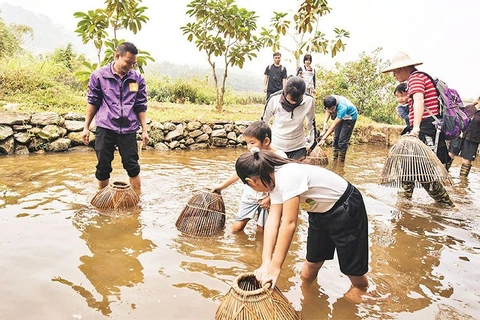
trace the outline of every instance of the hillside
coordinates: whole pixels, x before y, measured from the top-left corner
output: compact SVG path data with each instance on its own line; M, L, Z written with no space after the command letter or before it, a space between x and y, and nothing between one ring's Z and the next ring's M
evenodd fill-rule
M174 79L179 78L183 78L187 79L192 77L203 78L208 75L211 79L211 69L196 66L192 66L170 63L172 62L161 62L157 63L150 63L146 68L146 74L151 74L159 76L167 76ZM228 87L235 91L257 92L261 92L263 88L263 77L260 72L257 76L250 75L245 71L229 68L227 80L227 87ZM224 69L217 69L217 77L223 75Z
M0 15L6 23L28 25L34 30L33 38L26 37L24 43L25 49L36 54L43 54L65 46L70 43L73 45L75 51L89 56L92 52L90 46L84 45L76 34L65 30L62 25L57 24L48 17L25 9L18 6L14 6L4 3L0 3ZM158 61L155 63L151 63L144 69L147 73L159 76L167 76L171 78L211 77L211 69L204 67L177 64L165 61ZM262 69L257 75L251 75L246 71L236 68L229 68L229 72L227 80L227 86L235 91L261 92L263 87L263 80ZM223 74L223 69L218 69L217 76Z

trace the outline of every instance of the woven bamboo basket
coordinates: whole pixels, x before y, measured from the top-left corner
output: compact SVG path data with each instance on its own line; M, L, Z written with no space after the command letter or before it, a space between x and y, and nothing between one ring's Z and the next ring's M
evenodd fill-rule
M414 182L418 186L422 183L438 181L445 185L452 185L452 179L445 167L431 149L419 139L415 136L406 134L401 137L392 147L389 151L382 173L381 185L400 187L402 182Z
M223 230L225 226L225 222L226 218L225 213L225 206L222 196L218 193L214 193L205 191L201 191L193 196L188 202L177 219L176 224L177 229L182 232L189 235L202 237L211 236Z
M317 146L311 153L310 155L306 157L305 162L311 165L324 166L328 165L328 158L326 153L324 150Z
M132 189L130 185L124 182L117 181L112 183L104 188L98 191L92 199L90 203L94 206L99 209L115 209L113 210L131 208L137 205L140 199L137 193Z
M240 274L234 281L230 290L223 298L221 303L217 310L215 320L298 320L302 318L296 311L286 297L276 287L271 291L269 282L262 287L255 277L253 273Z

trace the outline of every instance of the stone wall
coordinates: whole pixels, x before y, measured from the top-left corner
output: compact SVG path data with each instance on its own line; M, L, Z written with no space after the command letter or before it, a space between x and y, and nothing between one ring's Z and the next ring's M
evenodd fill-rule
M76 113L69 113L61 115L51 112L33 113L35 114L7 111L0 111L0 154L20 154L69 151L81 151L92 150L95 138L95 124L93 120L90 129L90 146L85 146L82 141L81 136L85 120L84 115ZM245 145L243 133L252 121L238 121L234 122L220 121L210 123L186 120L181 122L154 122L150 121L147 123L150 139L150 143L147 149L166 150L185 149L194 150L212 148L233 148ZM390 145L398 139L401 126L384 126L380 127L370 126L356 126L354 133L354 143L366 143L370 142ZM138 133L137 140L142 139Z

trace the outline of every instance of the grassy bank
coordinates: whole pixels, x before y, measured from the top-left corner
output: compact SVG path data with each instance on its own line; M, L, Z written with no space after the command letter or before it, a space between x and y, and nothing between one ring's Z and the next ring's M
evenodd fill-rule
M175 122L179 122L187 120L197 120L205 122L226 121L251 121L260 120L264 109L264 104L234 105L229 105L224 107L223 111L219 113L215 110L215 106L211 105L183 104L151 101L148 103L147 118L153 121L165 122L170 121ZM33 105L18 103L13 108L9 107L10 110L21 112L35 113L48 111L63 114L70 112L76 112L84 114L86 105L86 101L85 104L79 104L73 107L64 108L56 107L45 107L42 105L31 106ZM360 125L366 125L379 124L367 117L360 115L356 123ZM324 115L324 111L319 111L316 116L316 123L319 128L323 127ZM7 101L0 101L0 106L5 105Z
M264 109L264 104L246 105L233 105L225 106L223 111L220 113L216 112L215 107L210 105L180 104L151 102L148 107L147 118L160 122L171 121L197 120L206 121L251 121L260 120ZM376 122L364 116L360 115L356 124L365 125L375 124ZM324 120L324 112L322 111L316 114L317 127L321 128Z

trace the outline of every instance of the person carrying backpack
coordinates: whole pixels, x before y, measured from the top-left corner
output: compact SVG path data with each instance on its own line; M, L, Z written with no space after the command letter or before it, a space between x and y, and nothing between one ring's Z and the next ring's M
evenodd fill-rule
M298 76L302 77L305 81L306 85L306 93L312 95L316 94L315 93L316 85L316 74L315 69L311 66L312 60L312 56L309 54L305 54L304 58L303 59L304 65L298 68L297 72L297 76Z
M410 134L416 136L424 143L432 149L440 160L446 166L451 161L445 140L445 135L437 129L434 123L434 116L438 117L440 113L437 90L434 83L431 78L426 74L417 70L416 66L424 63L422 62L414 61L405 52L398 52L393 58L390 66L383 70L383 73L392 72L394 77L400 82L407 81L409 110L409 121L412 128ZM454 205L443 185L440 181L421 184L427 192L436 202L449 205ZM399 195L409 199L413 196L414 182L403 182Z
M456 155L460 155L462 158L462 163L460 171L460 177L467 177L472 167L472 162L476 157L480 140L480 96L475 103L465 106L465 112L471 120L469 125L464 135L463 135L458 138L451 141L449 149L450 155L453 159Z
M266 94L266 100L268 100L271 94L275 92L279 91L283 89L285 85L287 77L287 72L285 67L280 64L281 58L281 52L274 52L273 57L274 63L266 67L264 74L265 75L264 82L264 91Z

